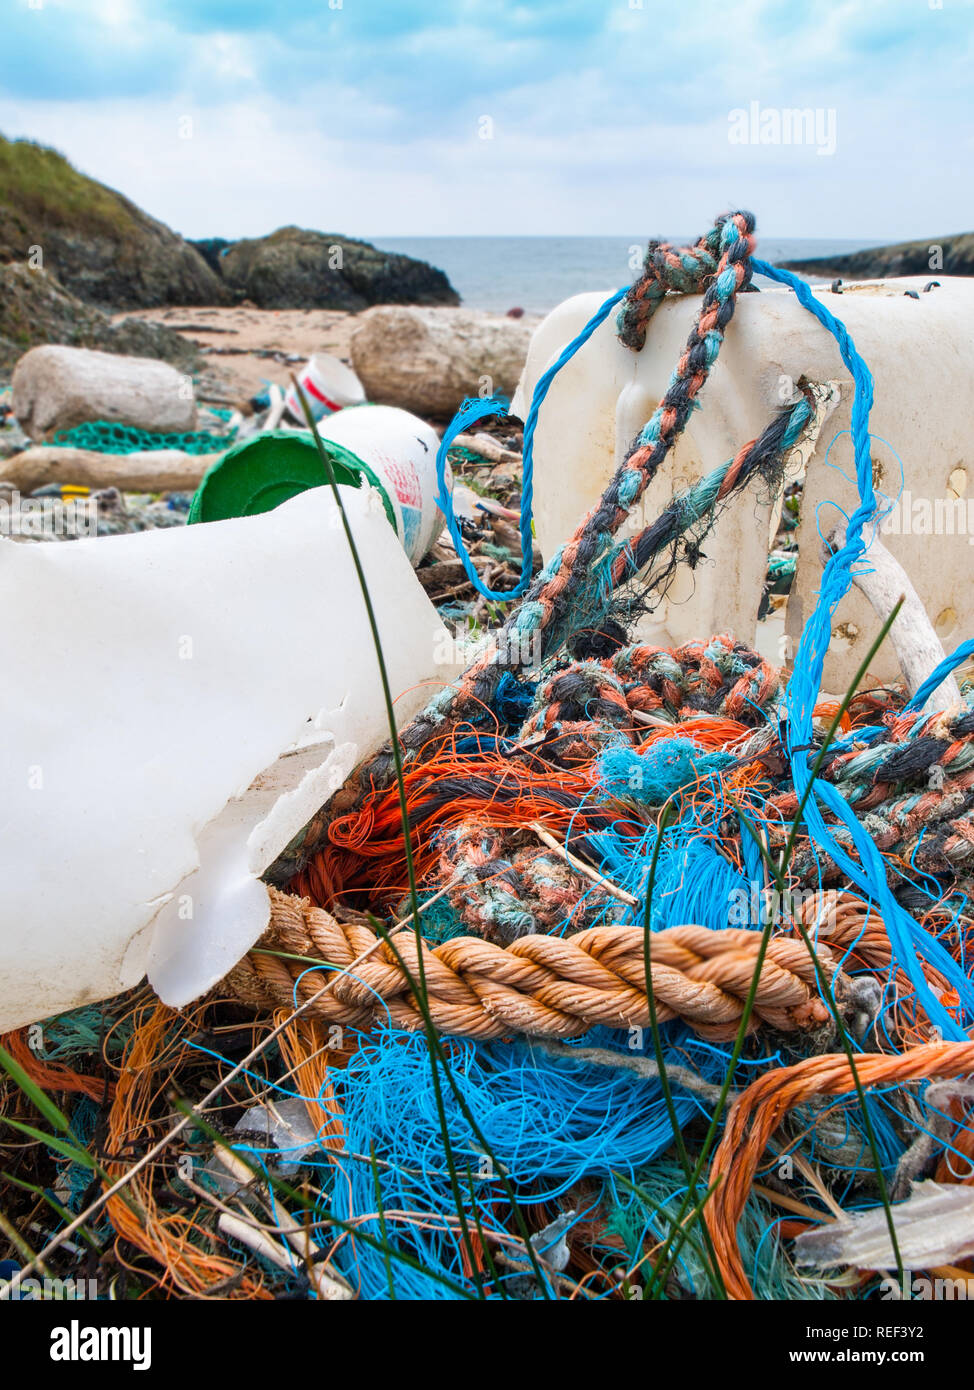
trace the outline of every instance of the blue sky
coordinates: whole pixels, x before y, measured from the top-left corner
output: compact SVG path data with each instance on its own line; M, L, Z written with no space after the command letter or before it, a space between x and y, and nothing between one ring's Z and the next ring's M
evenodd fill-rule
M677 6L653 0L176 0L0 0L0 132L41 139L188 236L260 234L287 222L356 235L690 233L729 205L751 207L768 236L895 238L944 234L973 227L974 0L702 0ZM819 111L820 137L803 144L772 143L775 114L786 107ZM732 111L748 112L748 128L770 143L731 142Z

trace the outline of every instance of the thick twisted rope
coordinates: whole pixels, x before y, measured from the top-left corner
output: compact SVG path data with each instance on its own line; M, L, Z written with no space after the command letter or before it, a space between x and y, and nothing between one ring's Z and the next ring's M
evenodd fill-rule
M826 1095L842 1096L854 1090L855 1083L846 1054L826 1054L763 1075L743 1091L734 1102L710 1170L710 1184L718 1183L704 1211L729 1298L748 1301L755 1298L741 1259L736 1230L767 1143L789 1109ZM974 1070L974 1041L959 1043L934 1043L921 1046L899 1056L863 1054L855 1058L855 1069L864 1090L877 1085L902 1086L912 1081L965 1075Z
M699 561L699 544L714 528L720 506L755 478L763 478L770 488L778 482L787 456L796 445L815 417L814 398L810 388L807 394L787 411L776 416L758 438L745 444L734 457L720 465L674 498L655 521L634 539L616 547L609 560L612 586L617 587L635 576L665 550L673 552L671 568L675 568L678 543L683 543L683 558L693 566ZM692 539L684 539L689 531Z
M643 929L635 926L601 926L564 938L540 935L524 936L505 949L474 937L459 937L423 951L428 1007L435 1027L441 1034L485 1039L521 1034L568 1038L582 1035L597 1024L624 1029L649 1026ZM260 1008L293 1007L329 986L310 1011L323 1020L365 1028L383 1019L402 1029L419 1030L424 1023L407 975L418 980L419 962L415 933L403 930L390 945L362 921L343 922L303 900L271 890L272 923L258 945L227 977L223 985L240 1000ZM757 963L761 934L739 929L716 931L689 924L652 934L651 979L659 1022L680 1017L704 1038L720 1042L736 1036ZM782 937L771 941L761 969L749 1028L761 1023L787 1033L826 1025L831 1011L818 995L816 967L803 943ZM831 978L836 974L832 953L824 946L816 948L820 965ZM316 960L339 972L333 976L313 967ZM343 972L358 960L354 974ZM842 977L833 982L842 995Z
M974 861L974 713L968 709L921 719L914 713L888 716L889 732L884 740L862 741L827 756L818 780L835 786L878 848L932 874L958 874ZM769 803L784 820L792 817L798 807L798 794L793 789L771 798ZM855 843L848 825L830 825L831 834L839 845L851 848Z
M554 675L536 691L535 706L519 732L521 741L561 720L587 719L604 725L608 730L632 726L632 713L664 711L674 718L687 719L699 713L725 717L747 724L764 725L768 709L782 695L779 672L768 661L729 634L719 634L706 641L692 641L672 649L643 645L626 646L602 661L581 661Z
M615 544L592 566L588 586L576 598L572 621L576 630L600 627L615 600L614 592L641 574L640 591L655 595L652 607L666 595L681 562L694 569L706 558L701 546L716 526L722 508L758 478L763 482L770 496L779 492L791 455L800 448L813 449L825 419L838 397L833 385L806 384L801 399L773 419L760 436L744 445L738 453L682 492L636 538Z
M641 645L624 647L604 660L582 660L555 672L536 691L533 708L521 729L517 740L550 761L566 767L585 764L616 743L621 732L637 729L639 715L660 713L665 718L688 719L702 713L726 717L748 725L763 725L782 694L778 671L761 656L727 634L718 634L706 642L691 642L673 649Z
M922 782L933 787L943 787L948 778L957 778L974 770L974 712L966 708L948 713L939 712L923 720L914 712L886 717L891 729L887 737L828 754L819 775L837 784L851 804L862 805L881 803L896 784Z
M649 321L668 291L679 293L699 292L716 272L720 250L722 219L718 219L714 227L692 247L679 248L667 243L653 240L648 243L641 276L630 289L617 315L617 333L623 344L638 352L644 345Z
M738 292L750 282L754 219L750 213L736 213L721 220L721 258L663 400L641 432L596 506L538 576L519 610L500 632L495 648L467 673L455 698L460 707L471 697L482 700L490 695L503 670L522 665L535 632L542 637L542 657L564 634L565 621L570 618L595 566L611 547L611 540L648 487L684 428L721 347L724 333L733 316Z

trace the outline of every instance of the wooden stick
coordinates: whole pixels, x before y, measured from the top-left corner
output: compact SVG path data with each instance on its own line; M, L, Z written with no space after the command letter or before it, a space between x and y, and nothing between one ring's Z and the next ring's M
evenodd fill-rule
M354 1292L346 1280L324 1260L311 1263L312 1258L320 1253L320 1248L301 1224L285 1211L275 1225L274 1230L285 1238L297 1255L304 1260L310 1271L309 1277L321 1298L328 1301L345 1301L354 1298ZM221 1199L190 1181L189 1185L221 1211L218 1226L223 1233L240 1241L284 1270L293 1270L293 1262L283 1247L273 1240L265 1226L242 1216L238 1216ZM242 1162L232 1150L219 1148L215 1157L244 1188L259 1178Z
M209 466L222 456L223 451L206 454L191 454L175 449L141 451L124 455L107 454L89 450L54 445L31 447L0 464L0 483L8 483L26 495L50 483L70 483L96 490L113 487L123 491L150 492L195 490Z
M547 845L575 870L592 880L612 896L630 906L638 906L638 899L613 884L594 869L569 851L538 822L531 822L526 825Z
M674 727L674 720L657 716L644 711L634 710L630 712L632 717L636 722L653 727L661 727L671 729Z
M521 464L521 455L503 446L486 433L471 434L463 433L454 438L453 447L467 448L492 463Z
M945 650L907 573L878 538L873 537L860 568L853 571L853 581L867 599L881 621L886 621L901 594L905 602L890 630L890 638L911 696L945 657ZM959 705L961 700L959 688L953 676L949 676L928 699L924 708L927 714L946 711ZM845 528L839 525L827 535L826 546L832 551L845 544Z

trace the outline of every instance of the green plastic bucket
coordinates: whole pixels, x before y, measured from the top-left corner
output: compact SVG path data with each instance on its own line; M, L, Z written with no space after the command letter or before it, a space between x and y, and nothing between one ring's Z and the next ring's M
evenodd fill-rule
M328 484L329 479L311 433L284 430L266 432L235 445L207 470L194 496L188 516L188 524L254 515L272 510L304 491ZM379 491L389 522L398 535L396 508L383 481L366 463L340 444L324 439L321 444L332 464L337 482L358 488L364 481Z

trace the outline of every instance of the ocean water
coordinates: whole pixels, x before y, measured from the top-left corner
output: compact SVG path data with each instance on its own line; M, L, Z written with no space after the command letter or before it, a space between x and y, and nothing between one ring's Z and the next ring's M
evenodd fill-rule
M635 236L543 237L379 237L371 238L377 246L424 260L443 270L467 306L502 313L515 306L529 313L546 313L566 297L586 291L610 291L634 279L645 248L645 238ZM771 263L846 253L882 243L874 241L787 239L763 239L759 241L759 255ZM696 238L672 236L669 240L682 245Z

